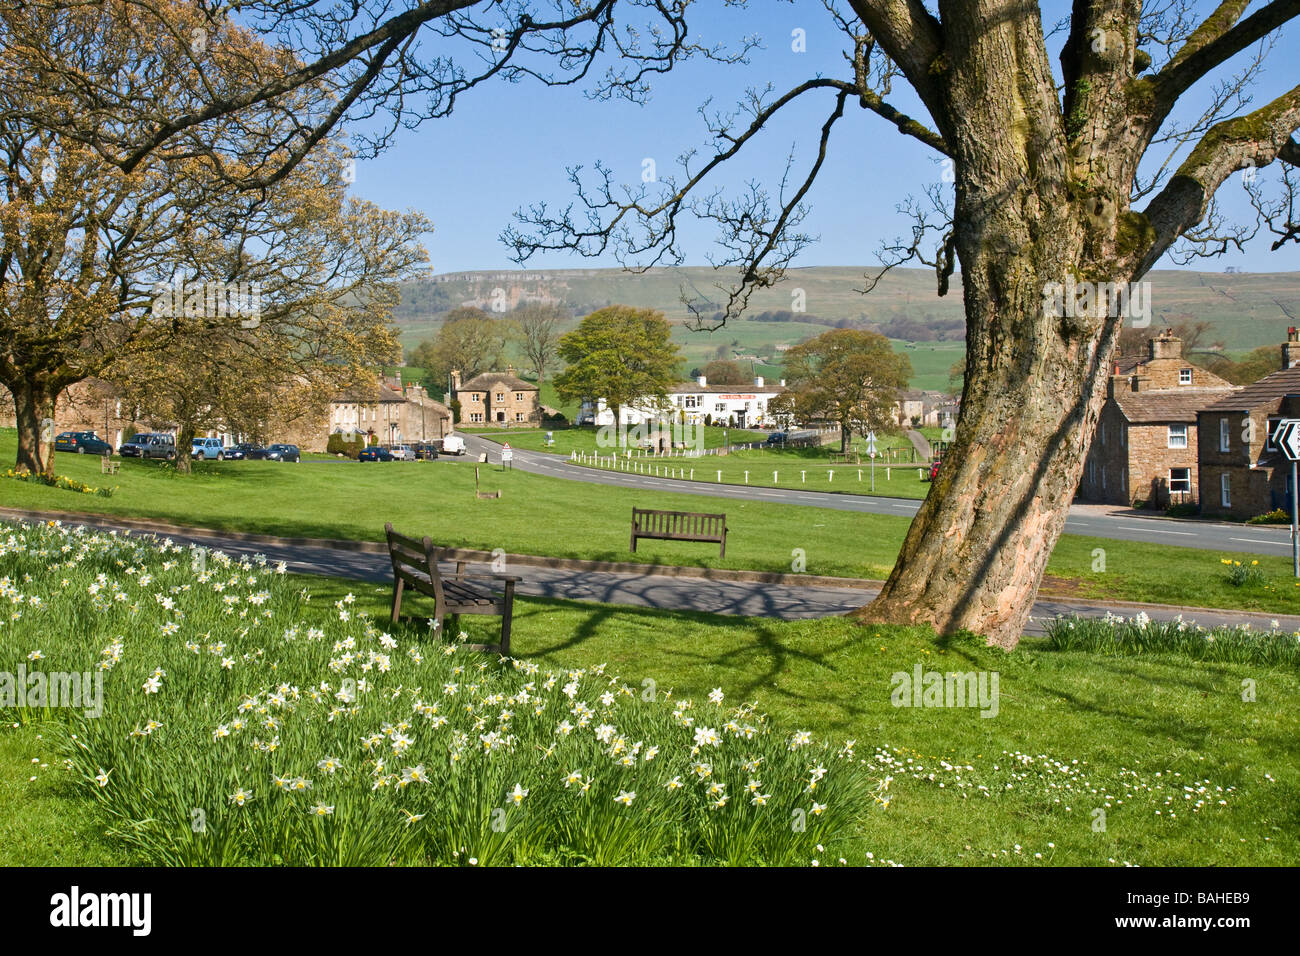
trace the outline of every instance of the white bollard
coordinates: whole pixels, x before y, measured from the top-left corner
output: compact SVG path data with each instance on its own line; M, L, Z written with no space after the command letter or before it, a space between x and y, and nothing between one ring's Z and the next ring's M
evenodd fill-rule
M806 470L801 470L801 483L806 483Z
M773 475L773 483L776 484L778 483L778 472L774 470Z
M860 483L862 479L862 473L861 469L858 469L858 479Z
M690 479L693 480L693 474L694 470L692 468L690 471Z
M717 477L716 481L720 483L721 479L721 472L719 469L717 472Z
M890 471L891 471L890 467L886 467L886 481L890 480Z
M832 482L833 480L833 470L828 470L828 483Z
M749 473L747 469L744 473L744 483L748 485L748 477Z

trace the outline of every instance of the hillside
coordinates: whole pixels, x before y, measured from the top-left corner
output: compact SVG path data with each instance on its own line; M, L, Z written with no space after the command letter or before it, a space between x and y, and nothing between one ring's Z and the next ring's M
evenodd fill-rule
M927 269L894 269L870 295L862 295L863 267L814 267L790 270L786 281L776 288L754 293L746 317L714 332L694 332L684 325L690 314L681 301L683 293L698 298L722 298L714 286L719 274L706 267L656 268L640 275L616 269L533 270L446 273L404 284L397 317L402 344L408 348L434 334L445 311L464 304L504 313L529 300L556 303L578 316L612 303L660 309L678 326L676 336L691 367L716 357L749 357L757 374L779 375L780 346L791 345L840 324L871 328L890 336L913 361L915 388L946 388L949 368L964 351L964 322L959 282L954 278L952 293L938 298L933 273ZM1153 330L1168 324L1189 321L1209 321L1229 352L1237 353L1282 341L1287 325L1300 324L1300 272L1236 273L1163 270L1150 273ZM791 312L797 290L802 290L805 312Z

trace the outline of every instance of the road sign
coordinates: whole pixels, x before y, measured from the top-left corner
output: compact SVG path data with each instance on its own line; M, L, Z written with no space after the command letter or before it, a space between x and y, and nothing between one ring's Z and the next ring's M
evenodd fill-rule
M1289 461L1293 462L1300 461L1300 419L1287 419L1279 422L1274 432L1274 442L1282 451Z
M876 437L873 432L869 432L866 436L866 449L869 456L873 458L877 456Z

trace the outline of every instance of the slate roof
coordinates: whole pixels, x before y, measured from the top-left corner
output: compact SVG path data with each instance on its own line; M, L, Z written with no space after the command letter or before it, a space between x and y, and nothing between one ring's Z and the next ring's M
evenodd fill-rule
M1276 406L1287 395L1300 394L1300 365L1291 368L1277 371L1205 407L1204 411L1242 411L1268 405Z
M1234 397L1232 389L1181 389L1177 391L1160 390L1133 392L1116 388L1114 398L1125 418L1132 424L1175 422L1195 423L1198 412L1221 400L1230 400Z
M459 387L459 391L490 391L497 387L503 387L509 391L539 391L538 386L523 380L511 373L499 371L490 371L482 373L463 383Z

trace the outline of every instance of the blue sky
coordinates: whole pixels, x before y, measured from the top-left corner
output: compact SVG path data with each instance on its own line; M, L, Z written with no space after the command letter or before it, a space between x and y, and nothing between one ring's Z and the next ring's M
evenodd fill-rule
M749 10L729 10L708 1L692 12L693 35L730 43L751 32L763 37L764 48L752 52L749 65L721 66L697 60L655 80L649 105L591 101L575 88L545 88L535 83L493 83L465 95L452 116L399 134L395 144L379 158L358 163L354 192L387 208L417 208L432 218L436 231L425 239L435 272L515 267L499 237L518 208L540 201L562 208L574 195L565 168L600 161L614 169L616 181L639 186L644 159L654 159L661 178L683 151L709 143L698 109L710 95L713 109L731 109L747 87L771 84L777 94L816 74L847 76L842 35L817 0L752 0ZM802 254L795 265L875 265L880 241L898 236L907 225L894 206L941 177L934 152L850 102L832 137L829 156L807 201L812 211L802 228L821 239ZM797 151L796 176L805 170L822 123L833 106L833 92L820 90L788 108L788 113L715 175L714 184L733 194L752 179L774 188L792 145ZM1300 24L1292 24L1280 36L1254 92L1256 107L1295 84L1294 64L1300 56ZM1189 265L1217 272L1232 264L1248 271L1300 270L1296 248L1272 253L1259 240L1245 252ZM685 221L686 264L703 265L713 246L711 226ZM532 268L581 268L618 265L612 258L592 259L557 252L529 260ZM1219 192L1226 211L1248 211L1240 182L1235 176ZM1188 115L1204 104L1211 83L1204 81L1186 97L1181 112ZM900 81L891 100L922 119L920 105ZM1044 18L1049 25L1068 11L1068 4L1046 4ZM806 31L806 53L792 51L792 30Z

